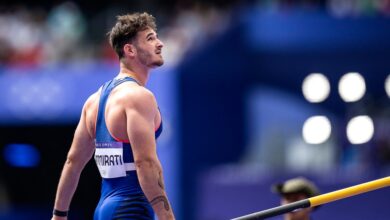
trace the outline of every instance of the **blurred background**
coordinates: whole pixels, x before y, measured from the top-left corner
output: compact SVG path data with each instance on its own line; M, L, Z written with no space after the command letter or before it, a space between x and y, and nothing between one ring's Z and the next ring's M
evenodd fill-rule
M262 0L240 1L236 0L192 1L167 0L97 1L37 1L3 0L0 6L0 219L49 219L61 170L84 102L101 84L115 76L119 70L117 58L107 41L106 34L114 24L116 15L139 11L151 12L157 19L159 36L165 44L163 51L166 65L153 71L148 87L156 94L166 128L158 142L159 155L163 165L168 194L178 219L195 220L218 220L233 218L279 205L279 198L269 190L272 184L297 176L304 176L315 182L324 193L383 177L390 175L390 0ZM332 219L377 220L388 219L390 189L382 189L325 205L314 213L315 219ZM79 185L71 206L70 219L91 219L100 194L100 177L92 159L83 172Z

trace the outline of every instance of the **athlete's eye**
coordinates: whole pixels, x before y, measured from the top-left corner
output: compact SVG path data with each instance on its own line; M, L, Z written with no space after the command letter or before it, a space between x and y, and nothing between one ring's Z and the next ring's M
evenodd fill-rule
M147 38L147 41L152 41L156 39L156 37L155 36L151 36Z

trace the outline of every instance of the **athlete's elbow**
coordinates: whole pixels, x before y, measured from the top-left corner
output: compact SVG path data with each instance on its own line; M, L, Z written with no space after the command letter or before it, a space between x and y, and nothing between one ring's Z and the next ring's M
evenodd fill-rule
M158 167L158 163L155 160L155 159L147 157L142 157L144 158L140 158L136 159L134 163L135 163L136 169L149 169Z
M69 154L66 159L65 166L66 166L70 168L78 170L78 169L82 169L82 164L80 160L73 155L71 154Z

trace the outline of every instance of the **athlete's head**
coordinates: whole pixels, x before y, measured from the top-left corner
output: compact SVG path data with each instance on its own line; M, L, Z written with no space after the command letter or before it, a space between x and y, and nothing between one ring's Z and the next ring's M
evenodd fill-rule
M159 40L156 32L157 30L154 16L145 12L143 13L136 13L117 16L117 21L115 25L109 33L109 42L110 44L117 54L120 60L125 58L129 58L146 66L152 68L152 67L161 66L164 62L161 53L163 43Z

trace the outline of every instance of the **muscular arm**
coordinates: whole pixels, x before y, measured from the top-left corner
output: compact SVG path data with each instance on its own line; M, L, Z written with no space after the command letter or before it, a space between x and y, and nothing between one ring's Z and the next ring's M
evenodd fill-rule
M81 172L86 164L92 156L94 151L94 142L92 137L88 132L86 124L85 107L84 108L80 120L75 132L73 141L70 149L68 153L66 162L65 163L61 175L57 190L54 208L61 211L66 211L69 209L70 203L78 184L79 179ZM53 216L53 219L67 219L62 217Z
M142 91L137 91L136 94L131 97L131 102L127 104L126 111L128 136L132 147L138 178L143 191L151 204L155 212L160 220L171 219L175 219L164 188L162 168L157 156L156 150L155 133L154 135L155 129L154 119L157 113L157 104L152 94L145 89L139 89Z

